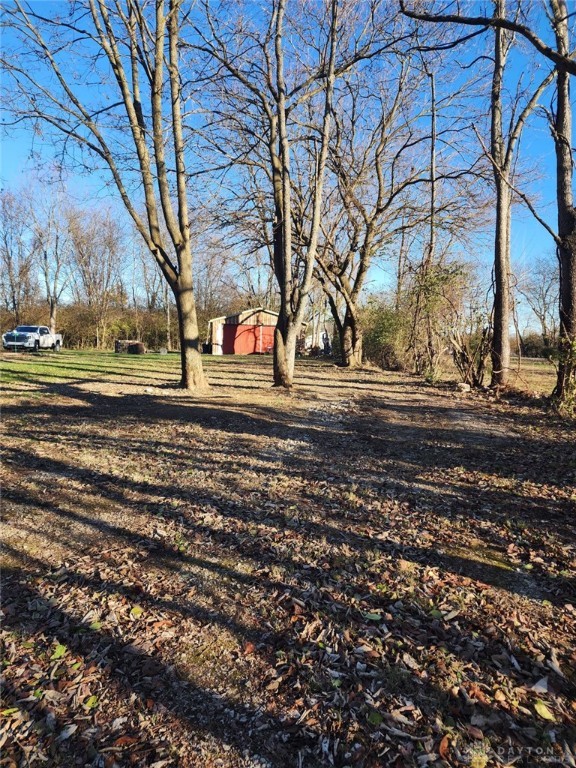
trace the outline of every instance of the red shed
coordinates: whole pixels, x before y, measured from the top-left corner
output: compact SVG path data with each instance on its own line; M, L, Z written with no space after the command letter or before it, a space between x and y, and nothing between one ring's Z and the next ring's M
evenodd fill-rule
M278 313L258 307L253 309L248 309L235 315L225 316L214 318L209 321L209 341L214 355L227 354L257 354L270 353L274 346L274 331L278 317Z

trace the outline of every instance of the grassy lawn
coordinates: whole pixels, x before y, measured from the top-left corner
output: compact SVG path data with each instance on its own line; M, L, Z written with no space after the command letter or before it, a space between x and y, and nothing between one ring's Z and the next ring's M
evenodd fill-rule
M509 379L509 386L513 389L531 396L549 396L554 389L556 382L556 369L550 361L544 359L530 358L512 358ZM445 359L444 364L444 374L442 378L449 381L458 381L460 375L450 359ZM485 373L485 385L489 384L491 367Z
M2 366L2 379L5 385L13 384L36 386L38 374L43 380L54 382L65 379L98 379L104 374L119 382L126 377L136 381L169 383L178 381L180 361L177 352L166 355L151 354L143 356L125 354L119 355L109 352L63 350L58 354L47 352L36 355L16 353L11 355L4 354ZM555 386L556 370L547 359L523 358L519 361L513 358L509 383L515 388L530 394L549 395ZM237 358L204 356L203 360L209 376L220 378L220 372L240 368L247 372L251 370L264 371L271 358L245 357ZM307 367L323 365L324 361L308 360ZM456 371L450 367L448 373L453 378L457 378Z
M555 387L556 381L556 370L553 364L547 360L532 358L521 358L519 365L517 360L512 361L511 385L520 391L524 391L530 394L545 395L550 395Z
M179 355L175 354L165 355L148 355L140 356L107 352L63 350L59 353L43 352L38 354L20 353L4 353L2 360L2 380L4 384L37 385L41 376L42 382L56 382L60 380L99 380L105 375L119 381L124 377L137 380L142 379L149 381L157 380L164 382L172 375L177 383L179 372Z
M575 574L576 437L573 423L559 420L536 404L509 404L485 396L429 387L413 377L371 370L344 371L323 360L298 361L296 388L291 395L271 388L271 358L205 358L211 390L195 394L178 390L179 356L63 352L59 354L2 355L3 607L3 765L270 768L425 766L573 765L576 735ZM521 373L530 390L549 386L545 366L531 360Z

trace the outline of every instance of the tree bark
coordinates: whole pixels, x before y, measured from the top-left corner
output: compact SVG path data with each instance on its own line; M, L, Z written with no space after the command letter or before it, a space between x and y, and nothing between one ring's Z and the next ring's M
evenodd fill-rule
M172 340L171 319L170 304L169 293L167 289L166 294L166 347L168 352L172 352Z
M510 255L511 195L507 180L509 170L506 166L506 153L504 148L502 91L506 54L505 30L497 26L494 30L494 65L491 96L491 151L496 192L496 215L494 265L494 307L492 347L491 351L492 369L491 386L503 386L507 385L510 362L509 326L510 322ZM495 4L495 17L505 17L505 0L498 0Z
M56 334L56 324L57 308L57 304L56 300L51 296L48 301L49 307L49 328L52 335Z
M185 281L179 281L179 285L173 291L178 312L181 362L181 386L186 389L199 389L206 388L207 384L203 370L199 338L199 334L194 294L191 285L186 285Z
M559 306L560 320L559 351L560 357L554 397L562 404L573 397L576 392L576 212L573 206L572 115L570 97L570 75L565 68L559 66L557 76L557 110L552 132L555 143L557 174L558 226L558 243L557 252L560 269L560 295ZM559 53L563 55L569 55L569 45L566 3L562 0L551 0L551 5L554 15L557 46Z
M496 173L496 191L497 199L496 204L495 257L494 265L495 271L493 333L491 354L492 366L491 386L505 386L508 381L510 365L510 239L511 213L511 193L504 181Z
M296 344L298 333L298 328L285 319L280 312L274 336L275 343L274 350L273 372L274 378L274 387L280 387L290 390L293 384L295 365Z
M363 337L361 327L357 317L348 308L340 332L340 340L342 352L342 363L344 367L354 369L362 366L363 356Z

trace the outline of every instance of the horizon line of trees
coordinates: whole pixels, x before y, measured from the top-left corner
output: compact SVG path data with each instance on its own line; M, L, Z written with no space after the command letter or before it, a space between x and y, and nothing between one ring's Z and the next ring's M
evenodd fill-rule
M7 191L0 193L0 325L3 330L18 324L45 324L64 334L66 347L112 349L117 338L135 338L150 348L179 349L175 325L176 307L153 260L140 246L135 232L118 221L109 208L87 208L72 204L62 187L49 187L36 193ZM396 286L388 295L369 295L357 302L358 322L367 340L362 357L385 367L399 367L435 378L449 357L460 359L462 378L482 383L477 366L486 373L487 346L477 345L490 324L489 287L478 278L473 267L454 261L429 276L425 294L417 272L421 247L409 248L404 237L404 250L394 267ZM197 234L196 245L203 255L197 258L198 321L202 340L206 338L210 318L260 305L277 310L279 303L270 266L262 263L258 254L247 255L216 238L210 225ZM514 339L522 356L552 357L558 337L555 310L559 293L551 258L539 260L528 269L516 270L513 305L524 304L522 314L531 313L533 327L522 328L515 311ZM318 325L316 337L333 327L325 319L332 314L321 275L317 275L305 319L311 326ZM417 302L428 321L426 338L418 342L415 324ZM335 324L332 343L339 359L343 362L342 329ZM422 355L423 343L432 344L431 359ZM382 263L394 264L389 256Z
M576 72L569 48L574 19L563 0L539 0L528 6L518 0L485 0L474 17L410 2L334 0L274 0L256 16L243 1L227 9L209 0L188 7L182 0L80 0L49 19L18 0L3 10L9 38L1 63L8 81L4 94L15 125L49 132L62 164L107 175L175 301L183 386L191 388L206 384L200 355L198 231L271 268L280 305L274 352L274 385L292 387L297 338L315 291L321 290L337 329L343 365L359 366L364 358L366 288L374 263L395 264L394 313L401 318L399 340L412 370L434 378L447 348L473 386L484 381L487 354L491 359L491 385L506 386L510 363L510 328L514 320L511 256L511 216L513 204L524 204L548 232L558 256L558 372L555 395L559 402L570 402L576 393L576 219L574 215L570 77ZM526 125L536 119L548 128L556 159L557 227L544 220L524 176L532 173L519 149ZM491 300L471 277L465 254L480 232L492 231L494 264ZM89 296L100 289L86 267L95 240L88 221L67 230L74 243L74 281ZM45 278L47 291L58 304L52 273ZM79 88L85 66L92 86ZM96 313L105 307L89 298ZM108 224L97 231L104 238Z

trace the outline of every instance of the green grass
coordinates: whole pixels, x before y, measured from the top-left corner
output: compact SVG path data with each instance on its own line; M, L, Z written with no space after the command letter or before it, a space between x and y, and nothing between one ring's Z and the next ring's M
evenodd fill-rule
M151 378L171 376L179 376L180 358L177 353L166 356L152 355L137 356L116 354L112 352L66 350L59 353L10 353L3 356L1 368L1 383L21 383L36 375L46 381L81 380L91 380L100 378L103 374L107 375Z
M510 366L509 385L515 389L533 395L543 395L547 396L551 394L556 383L556 369L550 361L544 359L528 358L512 358ZM453 381L460 380L460 375L450 359L445 361L442 378ZM484 384L489 384L491 368L487 368Z
M45 383L81 382L106 378L120 382L130 379L133 384L155 382L164 384L177 383L180 375L180 358L179 353L135 355L89 350L64 350L59 353L43 352L37 354L22 352L3 354L0 369L0 380L3 386L11 385L31 385ZM521 359L519 367L517 359L513 361L510 379L511 387L532 394L549 395L554 388L556 377L555 367L547 360ZM203 362L209 377L252 371L261 375L271 364L271 356L204 356ZM327 364L326 360L306 359L306 369ZM448 376L452 376L452 371L447 371Z
M556 383L556 370L552 363L544 359L522 358L518 367L518 359L513 360L511 366L510 385L519 390L542 395L550 395L552 392Z
M113 352L89 350L64 350L59 353L47 352L35 353L3 353L0 357L0 380L4 399L16 396L24 391L28 397L40 389L46 394L56 394L59 386L73 385L78 386L91 382L116 386L153 386L178 387L181 375L180 356L177 352L164 355L152 353L144 355L117 354ZM272 358L268 356L252 356L203 357L203 362L209 381L216 385L227 385L255 388L269 388L272 380Z

